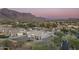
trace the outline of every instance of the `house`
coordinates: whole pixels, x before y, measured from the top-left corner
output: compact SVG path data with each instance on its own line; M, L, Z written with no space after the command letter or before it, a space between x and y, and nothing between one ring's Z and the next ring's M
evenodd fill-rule
M47 38L51 36L52 36L53 33L48 31L38 30L30 30L32 31L27 31L27 37L32 38L34 38L36 40L41 40L45 38Z
M22 28L13 28L9 29L9 31L10 36L13 36L11 37L15 36L19 36L26 35L26 30Z

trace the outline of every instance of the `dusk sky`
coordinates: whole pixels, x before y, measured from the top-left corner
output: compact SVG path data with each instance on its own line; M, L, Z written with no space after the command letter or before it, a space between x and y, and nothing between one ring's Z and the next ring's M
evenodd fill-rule
M32 14L37 16L41 16L44 17L42 16L47 17L67 17L72 18L70 17L75 18L79 18L79 8L10 8L13 10L19 11L19 12L32 13Z

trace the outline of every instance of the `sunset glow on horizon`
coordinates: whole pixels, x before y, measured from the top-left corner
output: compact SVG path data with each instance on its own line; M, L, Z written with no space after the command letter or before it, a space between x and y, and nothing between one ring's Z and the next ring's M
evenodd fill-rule
M42 16L47 17L71 17L76 18L74 17L79 18L79 8L11 8L9 9L15 10L20 12L31 13L36 16L41 16L44 17Z

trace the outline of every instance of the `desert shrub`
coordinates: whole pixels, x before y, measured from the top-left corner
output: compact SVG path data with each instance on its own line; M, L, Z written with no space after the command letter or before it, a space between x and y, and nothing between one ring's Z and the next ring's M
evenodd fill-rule
M49 48L47 44L43 43L34 43L32 47L33 50L48 50Z

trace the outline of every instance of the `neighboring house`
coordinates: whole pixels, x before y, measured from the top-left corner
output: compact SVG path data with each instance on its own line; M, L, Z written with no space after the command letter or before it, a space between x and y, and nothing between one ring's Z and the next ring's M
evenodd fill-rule
M26 30L22 28L12 28L9 30L10 36L14 37L12 36L19 36L26 35Z
M32 37L36 39L37 40L41 40L45 38L47 38L51 36L52 36L53 33L48 31L38 30L30 30L32 31L27 31L27 37Z
M14 36L19 36L26 35L26 30L23 28L12 28L11 26L5 25L0 25L0 35L5 34L5 35Z
M35 30L31 30L26 32L28 33L25 35L18 34L20 35L18 36L16 36L12 37L12 36L8 38L15 40L26 40L39 41L43 41L44 40L45 42L45 38L47 41L48 38L52 36L52 32L46 31L48 32L44 31L40 30L41 31Z
M6 26L0 26L1 27L0 30L1 34L6 33L6 35L9 35L9 39L20 40L42 40L47 38L53 35L53 31L49 32L51 31L47 31L43 29L44 30L40 29L39 31L36 27L34 30L30 28L31 29L27 30L23 28L13 28L9 26L10 27Z

